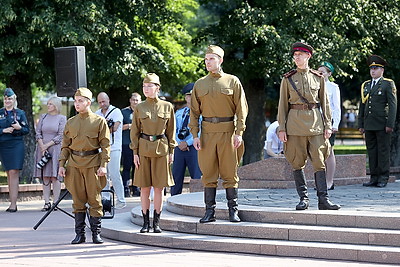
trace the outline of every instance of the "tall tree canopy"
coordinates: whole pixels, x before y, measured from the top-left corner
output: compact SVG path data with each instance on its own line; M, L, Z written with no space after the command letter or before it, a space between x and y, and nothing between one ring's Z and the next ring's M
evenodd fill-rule
M289 51L292 43L299 41L304 41L314 46L316 52L310 62L312 68L317 68L320 61L329 60L336 68L335 77L342 87L342 94L346 97L359 97L361 82L369 78L368 70L365 61L369 54L378 54L388 59L391 66L387 69L385 75L395 80L400 78L399 56L396 52L400 34L400 25L397 18L400 11L400 2L388 0L379 1L363 0L328 0L324 1L306 0L302 1L284 0L280 1L268 0L232 0L218 1L200 0L202 7L212 13L215 21L202 31L196 41L219 44L226 50L226 57L224 61L224 68L227 72L239 76L244 86L250 107L245 136L246 152L244 156L244 164L260 160L264 137L264 107L268 96L275 110L278 99L278 90L282 75L294 67ZM398 134L399 128L393 139L393 152L400 146ZM396 160L396 165L400 165L400 155L398 151L392 158Z
M23 176L28 179L33 167L34 133L32 110L32 99L31 84L52 90L55 84L54 69L54 47L81 45L86 47L88 87L96 91L107 91L113 96L123 97L114 101L128 105L129 91L140 91L142 77L147 72L157 72L160 76L164 90L174 93L175 88L179 88L198 77L198 57L191 52L191 38L186 29L186 21L195 15L198 5L194 0L179 1L169 0L160 1L154 0L115 0L111 1L103 0L80 1L62 0L3 0L0 9L0 79L15 90L19 101L19 107L26 111L32 132L26 139L27 154Z

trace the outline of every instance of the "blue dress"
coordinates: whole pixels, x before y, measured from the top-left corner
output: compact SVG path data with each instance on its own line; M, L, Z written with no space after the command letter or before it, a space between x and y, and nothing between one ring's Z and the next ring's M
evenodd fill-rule
M0 111L0 160L2 164L4 170L8 171L14 169L21 170L23 166L25 152L24 147L23 135L29 134L29 129L26 117L25 112L19 109L14 109L8 112L5 108L1 108ZM3 133L3 129L10 127L15 121L18 121L22 128L19 130L14 130L13 133Z

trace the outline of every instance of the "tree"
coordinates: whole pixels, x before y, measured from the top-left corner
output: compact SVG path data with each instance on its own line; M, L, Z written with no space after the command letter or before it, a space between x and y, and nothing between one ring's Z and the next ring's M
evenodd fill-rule
M314 46L316 52L311 61L311 65L316 69L320 61L327 60L336 66L336 79L345 86L344 96L348 92L355 92L359 99L359 87L362 81L368 78L368 69L365 62L366 57L373 53L379 54L393 62L399 62L399 55L394 52L399 39L400 25L397 20L397 15L400 10L400 3L396 1L385 0L379 2L367 0L330 0L322 1L306 0L301 2L290 0L277 1L269 0L252 0L242 1L236 0L214 1L202 0L201 7L210 12L215 20L199 34L198 41L218 44L226 50L226 57L224 61L224 69L228 72L239 76L244 86L249 105L249 114L247 122L247 129L244 136L246 148L243 162L245 164L260 160L264 137L264 105L278 102L277 98L266 100L266 96L277 96L282 74L294 67L289 53L291 44L297 41L305 41ZM392 64L387 76L395 79L399 79L399 64Z
M25 140L27 153L22 178L29 179L33 169L33 158L35 146L32 107L32 96L31 83L43 88L55 88L53 47L82 45L86 47L88 86L96 92L105 91L114 96L121 95L127 98L120 100L128 103L129 92L140 88L142 77L147 72L157 72L163 82L163 90L176 94L174 89L198 77L197 56L190 51L191 38L183 26L185 21L194 16L198 5L194 0L182 1L166 0L162 1L152 0L141 1L119 0L108 1L100 0L82 1L60 0L49 1L43 0L3 0L0 10L0 79L15 90L19 101L19 107L27 113L31 131Z

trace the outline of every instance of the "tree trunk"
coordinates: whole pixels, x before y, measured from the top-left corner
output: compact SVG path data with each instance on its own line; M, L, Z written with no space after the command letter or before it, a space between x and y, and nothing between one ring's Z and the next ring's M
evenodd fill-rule
M25 151L24 164L23 168L20 174L20 181L24 183L31 182L32 178L34 165L35 141L35 132L33 116L32 109L32 93L28 76L24 74L20 73L16 73L15 75L11 76L9 81L8 86L12 88L17 96L18 108L23 110L26 114L30 132L24 136Z
M110 103L115 106L121 109L126 107L130 105L129 99L131 96L129 92L126 88L122 87L113 87L106 93L109 95L110 99Z
M249 113L247 117L246 124L246 130L244 134L245 153L243 157L243 165L258 161L262 159L262 154L265 138L265 116L264 111L265 97L264 81L260 79L256 80L252 80L247 83L243 85L246 89L246 96L248 103L249 109Z

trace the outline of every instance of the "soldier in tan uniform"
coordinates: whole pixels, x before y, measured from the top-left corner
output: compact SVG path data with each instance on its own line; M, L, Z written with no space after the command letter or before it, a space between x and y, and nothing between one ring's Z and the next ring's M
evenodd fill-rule
M248 111L248 108L244 90L239 79L235 76L223 72L221 66L223 62L224 52L222 48L211 44L207 49L205 55L205 63L209 74L196 82L193 89L191 101L191 110L189 126L194 139L193 146L199 151L198 156L200 168L203 174L202 179L204 187L204 199L206 206L205 216L199 222L204 223L215 221L216 193L217 184L219 176L223 181L223 186L226 190L226 197L228 201L229 215L230 222L239 222L237 198L238 198L238 186L239 178L237 174L237 170L238 164L243 153L243 143L242 136L245 129L245 123ZM199 139L199 120L201 114L203 118L201 125L201 136Z
M296 210L306 210L309 206L309 200L304 169L308 155L309 156L315 172L314 176L318 199L318 208L321 210L338 210L340 206L332 203L328 197L325 168L325 162L329 154L329 149L330 145L328 140L332 133L331 118L331 114L328 96L326 91L324 77L318 72L309 68L308 62L311 57L314 50L311 46L300 42L292 44L292 53L297 69L291 71L285 74L280 87L280 97L278 109L279 134L279 138L284 144L284 153L286 158L293 168L296 188L300 198L300 203L296 206Z
M86 204L89 204L90 223L92 234L92 239L94 243L104 243L100 236L101 230L101 218L103 215L103 211L101 199L101 192L106 184L106 165L110 157L110 133L105 119L93 113L90 109L92 96L92 92L86 88L79 88L76 92L74 98L75 109L79 114L69 119L66 124L64 131L59 161L60 165L59 170L59 175L65 178L65 184L73 199L73 207L75 215L75 226L76 238L70 243L77 244L85 242L85 228Z
M158 94L161 86L159 78L155 73L148 73L143 80L143 92L147 99L136 106L130 132L131 142L130 146L134 153L135 174L134 185L141 188L141 195L140 193L142 212L144 221L141 233L149 232L150 228L149 210L150 206L150 191L152 186L154 189L154 203L153 228L155 233L161 233L161 229L159 225L160 216L162 209L163 193L164 187L174 185L170 167L173 161L173 152L176 145L175 136L175 122L174 109L171 103L159 99Z

